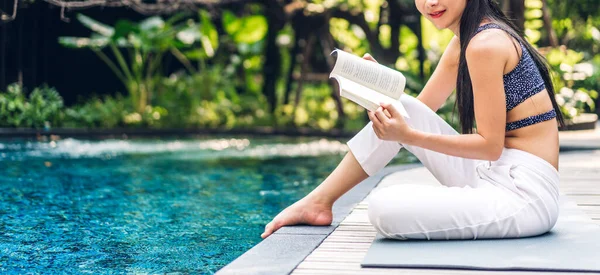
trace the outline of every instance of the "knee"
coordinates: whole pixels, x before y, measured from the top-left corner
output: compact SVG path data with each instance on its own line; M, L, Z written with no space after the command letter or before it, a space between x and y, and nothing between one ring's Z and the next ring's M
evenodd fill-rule
M426 112L430 111L433 112L430 108L430 107L425 104L418 99L408 94L402 94L399 100L401 104L402 104L409 114L415 112L421 112L425 111Z
M416 98L408 94L402 94L399 100L404 107L408 110L410 108L414 108L413 106L420 104L424 104L421 102Z
M391 237L387 231L385 226L387 222L383 220L388 216L386 206L385 196L381 189L373 191L375 192L370 195L368 203L368 217L370 222L376 230L376 231L386 237Z
M407 188L401 185L395 186L385 187L377 190L369 196L368 207L368 215L370 223L374 226L377 231L387 238L401 238L402 234L409 232L412 228L411 224L415 221L418 215L415 210L415 205L411 199Z

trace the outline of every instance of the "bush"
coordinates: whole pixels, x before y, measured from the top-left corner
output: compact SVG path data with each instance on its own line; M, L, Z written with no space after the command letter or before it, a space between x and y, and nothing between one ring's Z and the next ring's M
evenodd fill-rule
M124 98L120 95L115 96L117 97L106 96L102 99L97 97L94 97L88 101L82 104L74 106L63 111L63 122L62 126L73 128L112 128L126 125L123 120L128 112L133 109L130 105L130 100Z
M18 127L47 128L59 124L60 116L60 112L63 107L63 99L54 88L44 86L36 88L26 97L21 88L18 84L12 84L7 87L7 92L0 92L0 126L9 127Z
M552 68L553 77L556 91L555 98L565 118L570 119L581 113L589 112L593 112L596 107L594 101L598 96L597 90L599 86L597 79L600 79L600 63L598 59L589 61L584 60L585 54L561 47L562 48L550 49L546 55L548 62Z

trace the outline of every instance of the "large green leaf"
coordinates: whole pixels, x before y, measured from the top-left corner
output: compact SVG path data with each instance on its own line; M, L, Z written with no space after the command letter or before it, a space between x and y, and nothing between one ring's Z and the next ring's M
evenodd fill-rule
M157 16L153 16L144 20L139 23L139 28L140 30L139 35L142 42L142 49L151 51L155 51L158 49L159 51L168 49L175 43L178 30L170 24L167 24L162 18Z
M105 37L90 38L76 37L59 37L58 42L62 45L66 47L73 48L101 48L107 45L109 41L109 38Z
M142 31L156 31L164 28L165 24L164 20L161 17L157 16L153 16L144 20L139 23L139 26Z
M101 23L89 17L82 14L77 14L77 19L85 26L93 31L94 31L106 37L111 37L114 33L114 29L111 27L107 25Z
M229 12L225 12L223 15L223 21L224 27L226 31L233 39L237 43L246 43L250 44L255 43L263 39L267 33L268 27L267 21L265 17L261 15L254 15L248 16L241 18L237 18L233 13Z
M190 24L188 27L177 33L176 37L182 42L186 45L191 45L200 40L201 35L199 27L195 24Z
M239 30L241 25L241 21L231 12L226 10L223 14L223 26L225 30L230 36L234 36L238 31Z
M202 34L201 40L206 52L208 56L213 57L214 53L218 47L218 32L215 27L210 20L208 12L201 10L200 12L201 28L200 30Z
M264 16L260 15L252 15L254 16L245 17L242 22L242 27L236 36L236 40L240 42L250 43L254 43L259 41L263 39L266 35L268 28L267 20Z
M131 22L127 20L118 20L115 26L115 32L112 38L113 41L117 41L120 39L126 38L132 33L139 33L140 31L139 27L135 25Z

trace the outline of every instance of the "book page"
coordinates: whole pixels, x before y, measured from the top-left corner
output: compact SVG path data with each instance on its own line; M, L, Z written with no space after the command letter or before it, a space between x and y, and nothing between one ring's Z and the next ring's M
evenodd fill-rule
M393 104L400 114L406 118L410 118L407 112L399 100L389 97L383 94L377 92L367 87L361 85L355 82L340 76L334 76L333 78L337 80L340 88L340 95L358 104L364 108L371 111L375 111L379 107L381 102L389 103Z
M330 76L338 75L356 82L364 86L381 93L394 99L398 99L403 92L406 84L406 79L400 72L377 63L363 59L357 56L338 49L332 51L332 55L336 56L336 62Z

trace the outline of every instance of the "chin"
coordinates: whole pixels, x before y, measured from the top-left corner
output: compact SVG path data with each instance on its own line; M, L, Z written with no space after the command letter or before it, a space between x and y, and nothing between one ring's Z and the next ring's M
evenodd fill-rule
M435 26L437 30L442 30L446 28L447 28L447 27L436 25L438 24L434 24L434 26Z
M443 24L437 23L433 21L430 20L436 28L436 29L441 30L448 28L448 25L447 24Z

